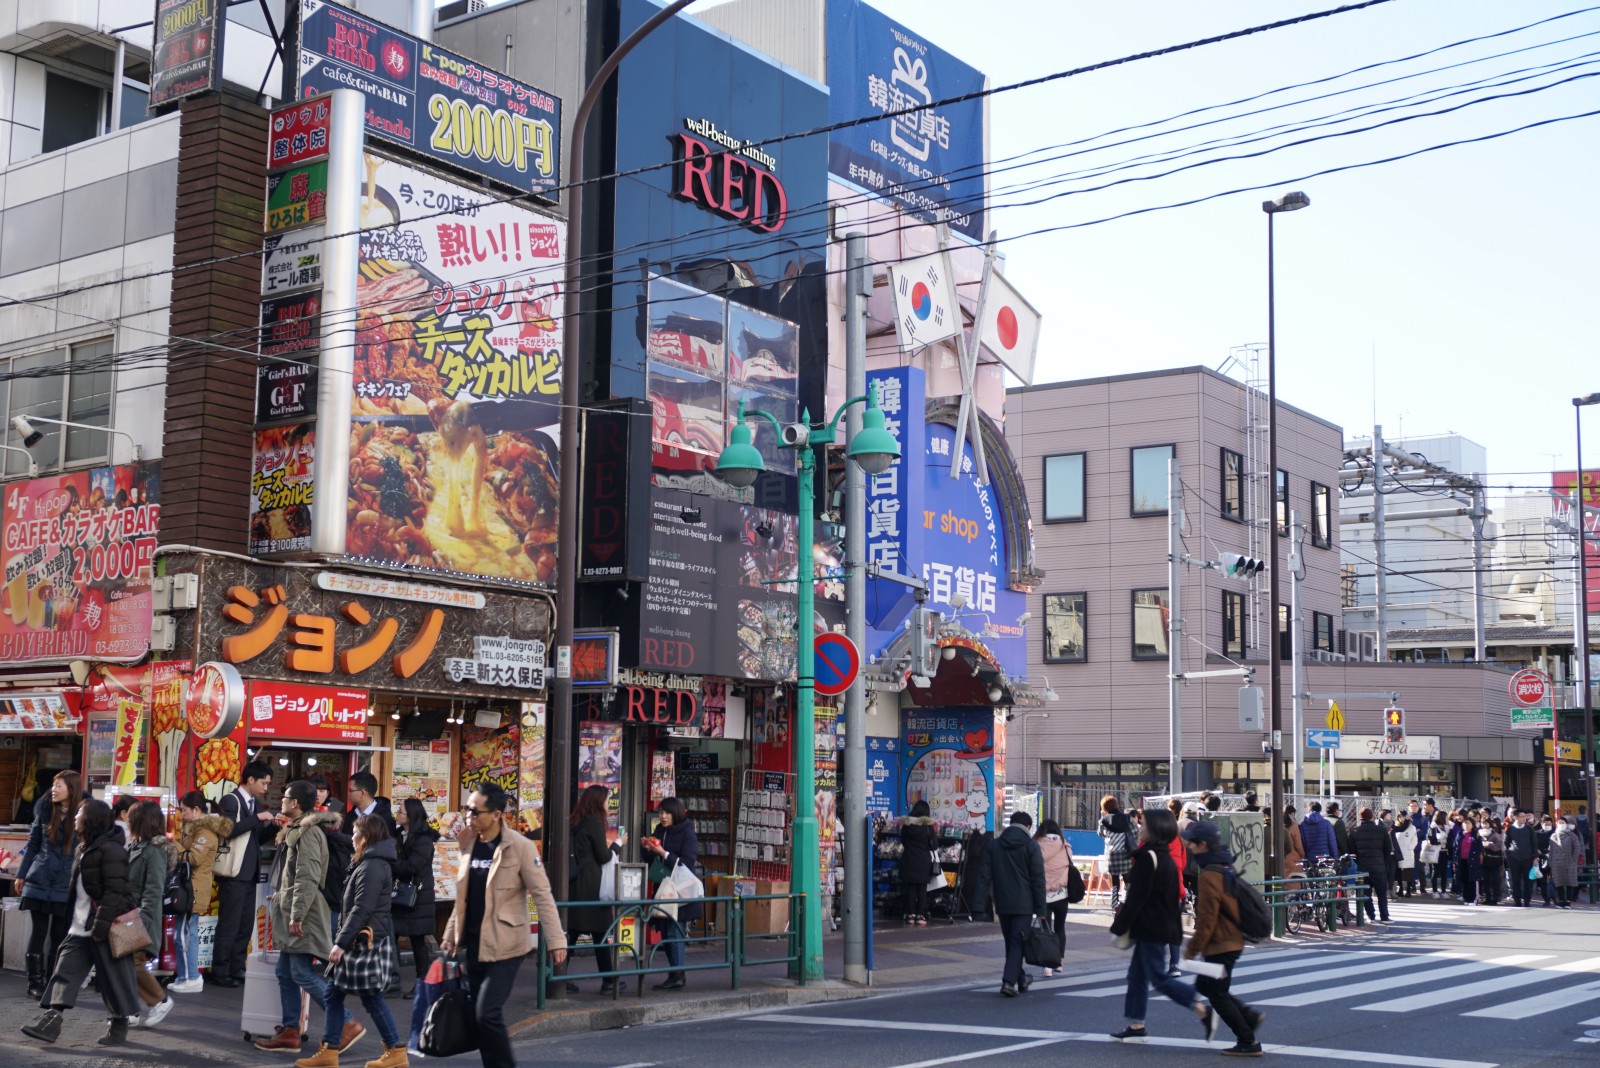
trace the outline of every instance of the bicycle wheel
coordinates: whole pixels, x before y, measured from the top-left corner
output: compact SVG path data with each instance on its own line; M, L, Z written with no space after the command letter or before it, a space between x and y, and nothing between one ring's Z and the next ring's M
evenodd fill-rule
M1319 932L1327 933L1328 929L1327 910L1324 903L1323 905L1312 905L1311 910L1314 923Z
M1298 935L1301 930L1305 905L1296 903L1289 908L1286 919L1286 925L1288 933Z

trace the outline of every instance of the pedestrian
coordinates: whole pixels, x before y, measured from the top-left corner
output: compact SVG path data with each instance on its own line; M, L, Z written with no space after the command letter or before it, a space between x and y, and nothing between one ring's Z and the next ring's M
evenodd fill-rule
M412 905L403 905L396 899L391 915L397 949L401 938L409 938L418 983L423 980L433 957L433 938L436 927L436 899L434 883L434 859L439 833L430 826L426 810L419 798L409 797L394 811L401 832L393 872L397 893L405 886L416 887ZM403 996L410 999L414 994L414 988Z
M1304 874L1305 847L1302 832L1296 821L1296 807L1292 804L1285 804L1282 816L1285 830L1286 853L1284 871L1285 877ZM1297 883L1289 889L1299 888Z
M1239 928L1240 906L1230 887L1230 879L1236 879L1233 854L1221 846L1220 833L1215 824L1198 821L1187 830L1183 839L1200 873L1196 882L1195 928L1184 954L1189 960L1199 957L1224 969L1221 977L1197 976L1194 988L1235 1035L1236 1045L1223 1051L1225 1055L1254 1057L1263 1054L1256 1033L1265 1016L1239 1001L1230 991L1232 974L1245 945Z
M1372 808L1364 807L1358 813L1358 826L1351 834L1351 845L1354 850L1357 868L1367 875L1369 892L1363 904L1367 917L1383 924L1390 923L1388 903L1389 890L1388 866L1394 850L1392 837L1376 820ZM1376 911L1374 907L1374 896L1377 902Z
M1136 847L1137 835L1130 819L1115 796L1107 794L1101 799L1101 815L1097 832L1106 844L1106 870L1112 889L1110 906L1114 911L1121 902L1123 881L1128 869L1130 856Z
M1000 991L1003 996L1014 997L1026 992L1032 981L1024 970L1023 943L1031 921L1047 913L1044 865L1041 848L1029 834L1033 821L1027 812L1018 810L1010 815L1008 825L989 845L977 873L973 899L978 902L991 902L998 919L1005 948L1005 960Z
M1512 815L1512 821L1505 829L1503 836L1506 868L1509 876L1513 903L1515 907L1530 907L1534 879L1530 874L1537 865L1539 853L1535 839L1537 830L1529 821L1529 813L1523 810L1515 810Z
M1308 814L1299 826L1300 835L1305 857L1312 860L1324 858L1337 860L1340 854L1335 831L1330 821L1323 816L1321 803L1313 800L1308 807Z
M77 847L69 877L68 930L55 959L53 969L39 1002L45 1012L21 1030L26 1036L51 1044L59 1039L65 1012L75 1006L77 996L92 967L108 1014L107 1031L96 1043L103 1046L125 1046L130 1018L140 1011L131 956L116 957L109 943L110 929L117 918L137 906L129 891L127 854L121 830L114 826L110 806L91 797L80 802L75 823Z
M1554 884L1558 908L1569 908L1576 900L1579 881L1579 870L1582 860L1582 844L1570 817L1563 815L1554 827L1549 847L1550 881Z
M204 989L199 971L199 918L210 913L215 885L213 866L219 845L227 839L232 830L232 822L213 811L212 802L200 791L194 789L178 800L181 828L178 842L179 860L189 864L191 880L191 910L176 917L175 978L168 988L169 992L197 993Z
M344 802L332 795L332 783L326 775L316 775L310 780L315 787L317 792L316 810L333 812L342 815L345 810Z
M1254 790L1247 790L1244 795L1245 801L1244 810L1254 812L1262 811L1258 802L1258 793Z
M569 901L596 901L601 899L602 876L605 866L616 859L624 842L619 836L616 844L607 843L607 802L610 790L604 785L592 784L582 789L571 816L571 870L569 874ZM613 944L606 941L613 919L612 908L605 906L570 907L567 912L566 931L571 940L581 933L590 935L595 948L598 971L607 972L617 970ZM599 992L608 995L617 989L618 981L614 976L602 980ZM577 992L576 984L568 982L569 991Z
M132 842L132 835L128 817L128 813L137 801L137 796L124 794L113 799L112 804L113 824L122 831L125 846Z
M1396 821L1393 836L1393 843L1397 860L1398 878L1397 894L1401 897L1410 897L1416 893L1416 867L1417 851L1416 844L1418 836L1408 815L1402 814Z
M165 833L166 821L159 804L153 801L141 800L128 810L128 822L132 835L128 853L128 873L129 889L150 939L150 946L134 953L135 977L139 995L146 1007L140 1026L156 1027L172 1009L174 1003L148 968L147 963L159 954L163 940L163 900L168 874L176 859L176 847Z
M1069 909L1068 890L1073 860L1071 850L1058 823L1052 819L1043 819L1034 838L1040 849L1045 873L1045 898L1051 931L1055 934L1064 960L1066 934L1065 923ZM1042 972L1047 978L1052 976L1054 969L1046 968Z
M1452 825L1446 813L1435 809L1427 833L1427 843L1424 849L1424 855L1431 858L1428 871L1432 896L1437 899L1444 898L1452 887L1453 857L1448 848L1448 842ZM1433 803L1431 797L1425 804L1425 809Z
M1183 906L1191 893L1194 882L1198 877L1198 871L1188 853L1180 836L1175 835L1168 845L1168 852L1178 870L1178 895L1180 918L1183 912ZM1180 943L1169 945L1168 973L1173 978L1178 978L1181 974L1179 966L1181 949ZM1188 820L1178 820L1178 827L1185 829L1199 820L1199 814L1193 810L1188 810Z
M1455 833L1455 843L1452 847L1457 877L1457 891L1464 905L1477 905L1477 890L1482 877L1482 864L1483 842L1478 833L1475 821L1469 817L1463 817Z
M552 961L559 966L567 960L567 942L545 868L533 843L510 828L505 819L507 796L502 786L484 781L471 795L456 834L463 861L457 877L455 901L440 944L446 956L460 954L466 963L476 1016L480 1058L484 1068L514 1068L515 1060L503 1012L524 959L534 946L527 918L527 900L532 897L540 918L540 936L549 948Z
M1222 802L1221 796L1213 791L1203 791L1199 799L1200 807L1206 812L1215 812L1220 811Z
M934 856L938 847L939 836L937 822L930 817L930 808L926 800L919 800L912 806L911 814L901 821L900 834L902 852L898 865L899 879L906 896L905 924L925 926L927 921L928 886L934 875Z
M1483 844L1481 863L1481 874L1480 901L1484 904L1494 906L1499 905L1505 883L1505 840L1497 819L1492 817L1486 817L1479 831Z
M346 1041L349 1021L345 1006L347 993L356 993L377 1028L384 1049L379 1058L366 1062L366 1068L408 1068L408 1054L382 992L388 984L386 970L394 958L392 917L393 867L399 856L384 819L375 815L359 816L353 827L353 853L349 872L342 887L339 930L333 935L328 960L323 1040L315 1054L295 1061L296 1068L340 1068L340 1052L355 1040Z
M272 1036L255 1041L258 1050L298 1053L304 1040L299 1024L302 991L326 1014L326 983L315 961L327 959L333 947L329 905L321 890L328 863L329 849L324 828L338 828L339 814L315 811L315 788L308 780L295 780L286 786L281 805L283 820L270 877L271 893L267 904L274 945L279 954L276 970L282 1021ZM346 1022L337 1052L343 1053L365 1034L365 1028L354 1021Z
M1353 853L1350 840L1350 830L1343 819L1340 803L1332 800L1326 808L1326 814L1334 832L1337 858L1341 859Z
M35 802L34 817L17 872L17 880L22 883L20 908L30 914L29 940L26 949L27 997L37 1000L54 965L55 958L68 930L69 916L67 907L74 850L77 844L75 824L82 797L82 782L78 771L66 770L56 773L49 791Z
M342 814L341 830L348 835L352 834L355 820L364 815L376 815L386 824L391 838L398 837L397 828L389 799L376 796L378 786L376 778L370 771L358 771L350 776L348 784L349 802Z
M1397 893L1400 880L1398 861L1398 851L1394 846L1393 835L1396 828L1391 809L1383 809L1378 811L1376 822L1390 839L1391 847L1387 864L1387 870L1388 884L1392 893Z
M682 801L675 797L668 797L658 805L657 814L659 821L650 838L641 843L643 850L656 854L648 873L649 880L657 885L671 878L676 867L681 863L692 873L698 861L698 840L693 824ZM683 967L688 927L702 915L702 906L697 903L676 906L676 918L658 913L650 922L658 930L671 970L663 982L652 987L658 990L682 989L687 983Z
M1549 845L1554 832L1554 822L1549 814L1545 812L1534 832L1535 863L1538 870L1537 889L1544 907L1552 907L1554 898L1549 866Z
M226 849L243 851L236 875L217 878L218 915L213 941L212 982L217 986L237 988L244 980L249 942L254 931L261 847L278 833L278 824L265 809L264 800L271 781L271 770L265 762L252 761L242 768L239 788L221 797L218 813L232 823L232 833L225 843Z
M1127 896L1115 914L1110 930L1113 936L1131 943L1132 956L1128 971L1124 1010L1127 1026L1110 1036L1119 1041L1143 1041L1148 1037L1145 1022L1149 987L1153 986L1165 996L1195 1013L1200 1020L1208 1041L1214 1037L1219 1019L1207 1003L1196 995L1195 988L1171 975L1168 966L1170 947L1182 945L1183 935L1179 897L1179 873L1168 849L1178 832L1176 819L1168 809L1148 808L1144 810L1139 844L1130 861Z

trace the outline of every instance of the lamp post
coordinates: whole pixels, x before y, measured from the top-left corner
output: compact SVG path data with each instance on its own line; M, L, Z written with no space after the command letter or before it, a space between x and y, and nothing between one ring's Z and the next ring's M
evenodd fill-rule
M715 472L732 486L742 489L751 486L766 466L745 418L760 416L772 425L783 448L798 450L799 529L797 631L797 688L796 719L791 733L796 789L792 858L792 888L804 895L800 972L808 980L822 978L823 968L819 829L815 814L814 617L814 559L811 551L815 505L815 447L832 444L845 411L859 402L867 405L859 428L847 445L847 454L868 476L884 472L900 454L900 444L885 427L885 419L873 392L847 400L822 429L811 428L809 411L802 413L802 423L786 427L767 411L746 412L741 400L729 444L720 455ZM846 833L861 833L861 828L849 828Z
M1274 220L1277 214L1309 207L1309 197L1303 192L1293 191L1262 203L1262 210L1267 214L1268 386L1269 481L1272 487L1272 504L1267 558L1269 562L1269 610L1272 621L1270 648L1271 766L1273 807L1280 813L1280 818L1271 820L1272 832L1271 849L1276 876L1284 877L1285 828L1281 817L1283 772L1281 725L1281 630L1279 626L1280 571L1277 479L1278 465L1278 444L1276 394Z
M1574 490L1574 519L1577 538L1578 596L1577 600L1578 664L1577 676L1581 683L1582 695L1580 704L1584 718L1584 792L1592 830L1596 816L1596 798L1593 715L1589 663L1590 651L1585 528L1585 504L1586 498L1582 449L1582 408L1600 403L1600 393L1592 393L1586 396L1573 398L1576 444L1576 466ZM1584 843L1586 851L1591 850L1594 842Z

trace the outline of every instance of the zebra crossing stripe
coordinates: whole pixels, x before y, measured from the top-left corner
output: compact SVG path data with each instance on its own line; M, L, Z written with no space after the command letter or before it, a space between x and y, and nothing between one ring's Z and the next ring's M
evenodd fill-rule
M1546 981L1560 974L1600 971L1600 956L1531 970L1521 974L1501 977L1399 999L1387 999L1381 1003L1356 1007L1363 1011L1400 1012L1476 997L1496 995L1507 989Z
M1540 995L1460 1014L1466 1016L1519 1020L1590 1001L1600 999L1600 981ZM1579 1026L1600 1025L1600 1018L1582 1022Z
M1441 960L1463 960L1472 958L1472 953L1439 952L1423 954L1408 954L1395 959L1375 961L1327 970L1320 970L1290 977L1278 977L1231 987L1232 993L1241 994L1328 981L1377 972L1394 970L1418 966L1422 961Z
M1242 959L1239 968L1241 974L1247 965L1252 973L1303 966L1308 962L1302 958L1316 957L1332 960L1377 955L1373 952L1333 954L1321 949L1306 950L1271 950L1256 955L1248 954ZM1124 980L1127 973L1127 965L1115 969L1049 979L1036 979L1029 989L1033 991L1059 991L1058 996L1082 996L1080 992L1069 991L1065 988L1093 985ZM986 989L992 986L992 981L974 985L974 989ZM1263 962L1258 965L1252 962L1258 959Z
M1476 961L1448 967L1431 969L1413 973L1405 977L1405 984L1409 988L1494 967L1507 967L1548 959L1549 954L1519 954L1480 962ZM1392 976L1367 982L1343 986L1332 992L1320 988L1306 993L1259 1001L1256 1005L1299 1006L1319 1003L1334 993L1341 999L1359 995L1394 990L1398 981ZM1421 1000L1426 1004L1432 1004L1437 998L1437 990Z
M1236 968L1236 978L1250 978L1262 973L1280 971L1314 965L1361 960L1372 961L1377 957L1395 956L1391 953L1374 951L1357 951L1345 953L1331 953L1324 950L1303 951L1314 960L1304 959L1297 955L1295 959L1280 959L1289 957L1290 953L1272 953L1258 965L1246 965L1247 957ZM1062 990L1056 996L1095 998L1121 996L1126 988L1121 982L1127 976L1125 968L1116 972L1102 973L1114 984L1104 989L1080 990ZM1234 991L1270 988L1304 982L1318 981L1324 973L1316 972L1301 978L1264 982L1253 987L1233 986ZM1369 971L1381 965L1370 963L1348 972ZM1399 964L1384 962L1382 967L1397 967L1416 957L1403 957ZM1035 989L1043 984L1036 983Z

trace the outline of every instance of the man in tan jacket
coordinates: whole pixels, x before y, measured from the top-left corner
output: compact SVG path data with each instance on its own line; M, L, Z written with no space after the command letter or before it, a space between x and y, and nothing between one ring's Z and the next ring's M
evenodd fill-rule
M514 1068L516 1062L502 1011L524 958L533 948L526 901L531 895L537 908L541 933L557 965L566 961L566 941L549 881L535 845L505 824L506 792L496 784L485 783L471 795L458 835L461 857L454 908L440 943L445 955L460 955L466 963L475 998L480 1054L484 1068Z
M1196 925L1183 956L1191 960L1198 957L1223 969L1220 977L1197 975L1195 990L1207 998L1213 1010L1236 1036L1236 1045L1222 1052L1226 1055L1255 1057L1263 1054L1255 1033L1266 1017L1233 997L1230 988L1233 970L1245 946L1239 929L1240 907L1230 890L1230 882L1238 877L1232 870L1233 855L1221 846L1219 827L1211 821L1195 820L1181 836L1200 873L1196 885Z

